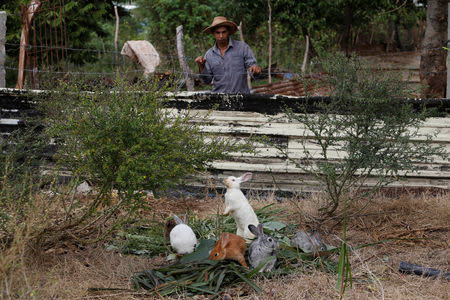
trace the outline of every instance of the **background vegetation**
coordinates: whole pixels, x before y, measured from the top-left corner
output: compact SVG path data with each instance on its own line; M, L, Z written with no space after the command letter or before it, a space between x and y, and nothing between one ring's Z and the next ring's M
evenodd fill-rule
M342 1L320 0L297 1L291 0L272 0L273 57L272 62L277 63L279 68L293 72L299 72L304 53L306 35L311 39L310 58L320 53L340 49L348 53L354 49L385 50L412 50L418 47L424 31L425 7L426 1L404 1L388 0L376 1L362 0ZM252 48L261 66L267 66L268 60L268 6L266 0L248 1L235 1L199 0L195 1L165 0L152 1L146 0L119 2L120 25L118 46L119 51L126 40L144 39L150 41L160 54L162 62L158 70L162 72L169 70L174 74L180 70L176 53L175 30L178 25L183 25L185 52L189 65L195 70L194 58L204 53L214 42L212 36L202 33L216 15L224 15L239 25L241 21L245 40ZM70 64L72 71L109 73L115 69L114 54L114 20L113 1L96 1L95 5L88 1L77 1L69 0L64 2L65 23ZM0 10L6 10L8 14L7 25L7 49L8 85L14 85L21 25L21 15L20 4L30 4L25 0L14 0L0 5ZM52 17L53 11L43 9L41 19L45 16ZM132 4L133 9L120 7ZM121 57L120 64L128 63ZM316 71L315 66L310 66L310 70ZM233 37L238 39L238 33Z

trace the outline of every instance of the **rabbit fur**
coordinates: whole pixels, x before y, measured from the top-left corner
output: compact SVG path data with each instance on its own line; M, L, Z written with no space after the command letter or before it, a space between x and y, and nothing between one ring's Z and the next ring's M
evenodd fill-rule
M193 252L198 242L195 234L192 229L188 225L188 216L189 215L185 214L183 222L178 216L174 215L174 219L177 225L170 231L170 244L177 254L187 254Z
M305 252L310 252L323 251L327 250L327 248L322 239L320 235L317 231L313 231L312 233L307 233L304 231L297 231L291 240L290 243L292 247L298 247Z
M240 177L229 176L223 181L227 189L225 195L225 209L224 214L227 215L231 213L236 222L237 228L236 234L240 236L249 241L255 238L255 236L248 228L248 224L253 224L256 226L259 222L257 217L252 207L243 193L240 188L240 184L249 180L252 178L252 173L246 173Z
M258 224L257 227L252 224L248 225L250 231L257 236L257 239L252 242L249 247L249 260L251 267L255 268L270 257L275 256L272 260L267 263L259 272L268 272L272 270L276 263L277 259L277 249L279 248L279 244L277 240L270 236L264 234L262 224Z
M215 244L214 248L211 250L209 258L211 260L220 260L229 259L237 261L246 268L249 268L245 261L244 254L246 250L246 245L244 239L241 237L232 233L223 232L219 239Z

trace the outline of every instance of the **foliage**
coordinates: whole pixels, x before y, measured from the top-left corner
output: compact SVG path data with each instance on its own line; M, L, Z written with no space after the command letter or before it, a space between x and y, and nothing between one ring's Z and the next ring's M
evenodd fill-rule
M101 85L94 87L92 92L86 92L89 87L81 82L60 82L61 88L43 96L41 106L46 115L49 135L55 138L59 148L55 157L60 165L70 171L77 178L86 179L99 188L99 194L91 206L91 212L101 204L109 206L110 197L102 198L111 193L112 189L117 189L118 203L110 208L127 207L131 212L146 205L142 199L145 189L157 194L180 183L185 177L206 169L207 165L214 160L226 157L228 151L248 149L248 145L239 146L227 139L213 136L207 141L200 129L203 119L186 111L178 114L173 110L165 109L163 100L166 88L156 81L133 85L118 79L110 89Z
M136 3L139 7L131 12L144 25L145 33L145 38L154 44L159 51L164 54L164 59L177 62L175 39L176 35L176 27L183 24L185 54L192 68L194 67L193 58L203 52L205 48L213 44L212 36L202 33L202 30L208 26L212 20L213 16L218 14L211 0L190 1L174 0L161 0L155 1L141 0L137 0Z
M139 255L152 256L167 252L170 246L164 237L164 224L153 221L150 225L142 226L141 225L129 226L116 235L121 239L115 239L110 242L109 248L120 249L122 253ZM236 232L236 225L232 215L226 216L214 215L209 218L201 219L196 216L191 215L189 219L189 225L193 230L199 240L218 239L222 232ZM264 232L274 237L282 243L289 244L289 237L294 233L295 225L287 225L279 221L283 210L276 208L271 204L255 210L255 212L260 222L264 224Z
M217 295L230 285L236 285L243 281L250 285L256 292L261 292L261 289L251 281L251 277L257 274L256 269L249 272L243 267L234 262L224 261L213 261L205 258L204 260L187 263L177 263L152 270L148 270L134 274L131 280L137 289L146 289L152 292L156 292L162 296L168 296L177 293L185 293L186 296L192 296L196 294L204 294Z
M271 204L255 211L261 223L263 223L265 233L278 239L281 243L281 248L278 252L278 262L275 270L263 274L258 272L273 258L269 258L254 269L246 269L235 262L227 260L221 261L212 261L208 259L209 254L215 243L215 239L204 239L208 232L212 233L218 231L227 232L236 230L234 223L226 222L210 225L213 220L220 217L215 216L202 222L198 220L190 224L199 238L200 244L193 253L185 255L177 262L162 267L133 274L132 281L137 289L144 289L151 293L157 293L163 296L167 296L177 293L183 293L187 296L202 294L218 295L227 288L245 282L257 292L261 292L260 288L251 280L257 276L262 276L269 278L281 276L300 271L307 272L322 267L324 271L334 273L337 267L325 258L316 258L312 253L304 253L295 248L288 246L289 236L295 228L278 221L281 210L273 208ZM336 249L328 253L334 253Z
M319 149L313 150L306 139L302 141L305 158L301 160L288 158L297 166L315 175L324 187L329 199L327 205L321 208L323 213L329 215L335 212L344 197L352 187L362 188L370 175L376 178L376 185L369 192L402 178L406 174L418 170L417 162L423 163L433 160L434 156L447 157L442 147L430 145L431 134L422 134L418 131L424 119L430 115L430 110L420 108L416 110L410 105L399 100L407 96L406 83L400 79L384 72L375 72L356 57L346 58L341 54L330 55L321 61L328 75L326 80L320 84L330 87L332 100L315 100L307 96L305 105L299 108L300 113L295 113L291 110L286 111L289 121L302 124L306 127L303 136L312 136ZM317 113L309 113L311 106L317 107ZM424 140L418 142L417 136ZM367 193L359 193L363 196Z
M253 269L246 269L235 262L230 260L214 261L204 258L192 261L182 261L186 256L178 262L152 270L147 270L133 274L131 281L132 281L137 289L143 289L147 290L151 293L157 293L161 295L166 296L176 293L183 293L187 296L192 296L198 294L204 294L217 295L228 288L245 282L258 293L262 290L251 280L259 276L269 278L282 276L303 270L307 272L324 265L324 270L331 273L335 272L336 266L327 260L322 258L315 258L311 256L307 256L293 248L284 246L278 253L278 261L277 268L270 272L258 273L272 258L272 256ZM208 243L209 247L202 247L203 256L195 252L189 255L196 255L200 257L207 257L214 244Z
M119 232L117 235L118 238L125 239L124 243L116 239L108 246L109 249L114 248L118 248L124 254L131 254L151 257L166 252L169 246L166 242L164 236L164 227L154 221L150 226L142 227L134 227L129 230Z
M312 0L304 1L279 0L271 2L273 12L272 17L273 48L272 59L282 69L287 69L292 72L299 69L304 51L306 34L311 38L309 58L337 48L340 40L344 49L356 43L395 45L400 49L411 49L418 43L413 38L412 28L419 25L418 21L424 19L424 6L420 7L409 1L402 2L390 0L377 1L357 0L348 1ZM133 2L137 7L131 10L126 10L119 5L120 25L118 46L119 50L126 40L143 39L150 41L160 54L161 62L158 70L171 70L172 74L178 74L179 69L175 41L175 28L182 24L184 28L185 56L189 65L194 72L197 68L194 58L205 53L214 43L212 35L205 34L201 31L210 24L214 16L223 15L239 24L242 20L244 39L251 47L260 65L267 65L268 54L267 50L268 32L267 23L268 13L267 0L249 1L230 1L206 0L197 1L163 0L154 1L138 0ZM68 60L64 68L76 72L109 72L115 68L114 31L115 27L113 6L116 2L104 0L94 3L84 1L66 1L62 10L66 16L64 26L67 36L67 52ZM7 27L7 43L19 44L21 22L20 3L29 4L26 0L14 0L0 6L8 12ZM51 25L54 33L60 22L51 9L44 7L36 21L41 31L43 24ZM17 64L18 46L7 47L7 65L13 69ZM7 74L8 85L13 86L16 74L10 70ZM37 44L51 43L43 36L37 35ZM121 65L130 63L120 55L118 60ZM312 66L313 73L321 66ZM395 39L391 41L392 32L396 32ZM398 33L405 33L409 34L402 38ZM63 67L55 64L50 68ZM233 38L239 39L237 32ZM42 52L45 61L46 53ZM40 70L46 71L41 65Z
M67 41L67 48L76 49L86 48L90 41L96 38L106 38L109 34L101 24L114 20L113 1L107 0L96 1L94 5L92 1L82 0L69 0L65 2L63 7L53 7L52 1L44 1L35 19L36 32L43 31L45 27L48 32L40 32L36 37L38 45L50 45L50 30L55 33L60 31L60 24L63 24ZM20 39L22 22L21 9L21 3L27 8L31 1L19 0L14 0L0 5L0 10L6 10L8 14L7 23L7 42L14 44L19 44ZM71 51L68 57L71 61L78 64L95 61L98 54L94 51L88 51ZM127 15L126 11L119 7L119 14L122 16ZM11 56L18 55L18 48L15 52L11 52ZM53 37L53 42L56 46L56 41L57 37ZM64 14L64 20L60 19L60 14Z

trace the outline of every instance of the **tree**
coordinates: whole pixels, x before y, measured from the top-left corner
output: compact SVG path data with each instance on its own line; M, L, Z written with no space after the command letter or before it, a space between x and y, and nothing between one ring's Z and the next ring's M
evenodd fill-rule
M213 16L217 14L213 0L186 1L180 0L158 0L154 1L144 0L137 0L136 3L139 7L132 11L134 15L144 25L145 31L145 38L156 45L157 50L162 52L176 63L176 48L175 44L176 30L176 26L183 25L183 30L186 57L199 55L199 51L203 51L206 45L213 44L210 35L202 34L202 30L208 26L212 20Z
M51 2L43 2L39 15L35 19L37 23L36 27L36 31L43 30L44 25L51 27L54 31L63 21L67 38L67 47L73 49L81 49L86 48L90 41L98 37L103 38L109 34L102 25L103 23L114 19L114 9L113 1L107 0L103 0L95 1L95 4L88 0L68 0L63 7L53 7ZM11 0L4 4L0 4L0 10L5 10L8 12L7 25L7 35L6 39L8 43L19 44L20 36L20 29L22 25L21 4L28 6L30 2L29 0ZM80 64L86 62L91 62L97 60L97 53L90 51L77 51L70 52L69 58L71 61ZM42 31L40 36L38 33L36 37L38 44L45 43L45 37ZM18 50L11 49L8 54L13 57L17 56ZM122 17L128 13L123 9L119 8L119 13ZM60 12L65 15L64 21L59 19Z
M444 97L446 85L446 62L447 52L442 48L445 44L447 33L448 7L447 9L448 1L446 0L429 0L427 7L427 24L425 34L422 45L422 51L420 63L420 79L425 88L424 93L424 97Z

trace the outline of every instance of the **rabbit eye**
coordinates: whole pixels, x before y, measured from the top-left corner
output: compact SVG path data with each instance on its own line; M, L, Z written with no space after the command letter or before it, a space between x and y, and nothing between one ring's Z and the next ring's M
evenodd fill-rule
M235 180L236 179L232 179L233 183Z
M271 242L272 242L272 238L268 238L268 241Z
M216 258L218 255L218 253L216 253L215 256Z

